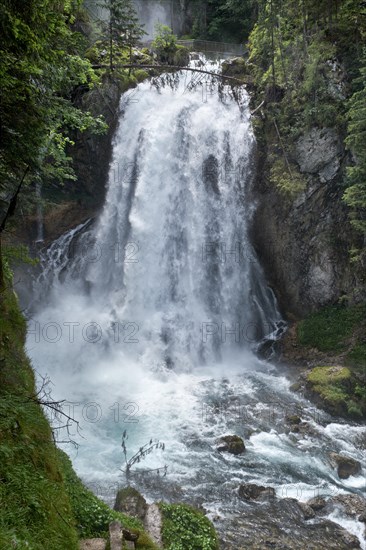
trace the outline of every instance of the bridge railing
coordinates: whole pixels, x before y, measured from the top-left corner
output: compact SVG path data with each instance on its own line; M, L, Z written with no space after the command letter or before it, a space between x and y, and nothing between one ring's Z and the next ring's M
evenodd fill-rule
M228 55L232 55L241 56L245 54L247 50L243 44L228 43L200 40L178 40L177 43L195 51L206 53L220 53Z

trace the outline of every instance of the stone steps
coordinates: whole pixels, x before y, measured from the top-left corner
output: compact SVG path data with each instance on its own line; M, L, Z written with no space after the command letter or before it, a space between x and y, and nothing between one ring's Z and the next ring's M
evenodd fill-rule
M82 550L105 550L107 541L105 539L99 538L95 538L91 539L84 539L80 541L79 545L79 549Z
M119 521L112 521L109 526L109 532L110 550L122 550L122 544L124 544L123 548L130 550L135 550L135 542L130 540L126 540L123 535L122 526ZM80 550L106 550L107 540L99 538L95 538L93 539L84 539L80 541L79 546ZM127 534L128 537L128 531Z

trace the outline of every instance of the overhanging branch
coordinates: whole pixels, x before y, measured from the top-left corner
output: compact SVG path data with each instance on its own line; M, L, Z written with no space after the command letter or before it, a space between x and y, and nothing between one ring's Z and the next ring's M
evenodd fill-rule
M113 68L122 68L129 69L133 68L138 69L161 69L165 70L170 69L178 71L185 70L185 71L196 72L212 76L223 79L234 81L241 84L244 84L243 81L235 77L229 76L200 69L189 67L184 67L172 65L150 65L130 64L126 64L122 65L116 64ZM109 65L93 65L92 68L94 69L109 68Z

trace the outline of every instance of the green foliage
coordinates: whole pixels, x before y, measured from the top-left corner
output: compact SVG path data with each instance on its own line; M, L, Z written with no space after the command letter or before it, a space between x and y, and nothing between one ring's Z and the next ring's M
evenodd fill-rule
M366 234L366 149L365 145L366 133L366 51L363 60L363 65L360 69L360 77L355 80L355 85L357 89L352 96L349 102L348 119L348 133L346 141L347 145L354 155L354 165L347 168L347 182L348 186L344 194L344 199L348 205L352 208L352 217L351 222L356 229L365 234Z
M136 547L140 550L158 550L144 531L140 521L115 512L84 487L74 472L70 461L64 453L58 450L54 444L49 424L35 398L34 375L24 351L26 325L13 292L4 291L0 304L0 549L16 548L22 550L78 550L78 536L107 536L109 522L118 518L129 530L141 533Z
M12 265L22 263L33 266L37 265L39 261L36 257L36 259L30 257L28 248L24 245L20 245L16 246L2 246L2 259L3 263L4 277L8 284L11 285L12 278L13 274L11 267Z
M155 27L155 36L152 44L152 48L156 54L159 62L171 65L175 65L184 66L188 64L189 60L189 50L185 47L177 44L177 38L173 33L170 27L159 23Z
M185 504L172 504L160 503L163 516L163 527L162 532L164 547L167 550L218 550L218 540L214 529L210 521L200 512Z
M358 305L353 307L335 306L329 306L324 308L317 312L310 315L304 320L299 323L298 330L298 335L299 343L304 346L316 348L324 352L339 352L349 349L349 340L353 335L356 329L361 330L363 326L366 326L366 305Z
M78 548L76 531L68 497L64 487L56 448L53 442L50 427L39 405L31 398L35 392L34 377L23 348L26 327L24 319L20 313L15 295L10 291L4 291L0 307L0 544L1 548L16 548L32 550L73 550Z
M155 27L155 34L154 39L152 43L152 47L157 54L161 62L171 62L172 59L177 49L177 38L173 33L171 28L167 26L160 23L157 23Z
M246 41L254 21L255 8L253 0L208 0L207 5L207 29L204 37L210 40L242 43Z
M0 154L0 191L12 192L19 182L26 168L31 167L24 184L34 183L37 178L45 182L75 178L66 149L73 144L70 135L74 130L84 131L88 129L97 133L102 132L107 128L102 120L76 108L72 101L72 94L77 86L94 87L97 83L97 78L88 60L83 57L83 41L81 35L70 28L75 20L74 14L78 8L78 2L51 0L32 0L26 3L3 0L0 18L0 29L2 37L0 49L0 74L2 85L2 99L0 107L0 115L2 122L2 136Z
M300 345L317 349L323 352L343 355L343 360L347 367L318 367L312 370L308 377L308 381L312 387L312 391L318 394L332 413L355 417L366 415L366 388L365 384L366 378L366 344L365 340L366 328L366 305L360 305L351 307L337 306L327 307L311 315L299 323L298 330L298 340Z
M66 490L69 497L72 511L75 518L77 529L80 537L86 538L101 537L107 539L109 523L114 520L118 520L126 528L135 533L139 533L139 537L136 546L137 550L157 550L156 546L143 530L143 526L140 520L125 515L112 509L99 499L89 490L85 487L77 476L72 468L71 462L65 453L59 451L59 458L61 462Z
M312 370L308 376L308 380L314 384L325 385L331 383L336 384L350 379L351 373L349 369L345 367L333 367L317 367Z
M146 33L139 22L135 8L131 0L102 0L98 5L108 11L108 20L102 23L102 41L108 49L109 53L109 59L110 69L112 71L116 62L115 57L115 50L119 48L128 47L130 54L130 59L132 54L132 48L137 46L142 38Z
M362 369L366 372L366 344L365 340L362 342L358 343L352 347L350 351L347 356L347 362L352 366L356 368Z
M306 181L303 175L300 173L295 165L289 166L282 157L277 157L272 164L270 171L270 177L271 183L275 185L284 195L294 197L306 188Z
M311 370L307 377L307 382L313 393L317 394L322 400L325 406L331 413L336 414L353 417L362 417L366 412L366 404L363 398L366 390L366 386L361 386L349 368L338 366L319 366Z

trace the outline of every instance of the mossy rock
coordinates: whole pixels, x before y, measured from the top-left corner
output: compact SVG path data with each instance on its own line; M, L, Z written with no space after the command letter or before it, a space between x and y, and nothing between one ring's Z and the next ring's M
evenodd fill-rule
M228 59L222 63L222 74L229 76L245 76L247 73L247 63L245 59L241 57L235 57L237 58Z
M245 445L243 439L236 435L229 435L220 437L217 441L217 450L220 452L227 452L231 454L238 455L244 453L245 449Z
M331 414L341 416L353 418L363 418L366 414L366 407L361 387L358 380L349 368L342 366L317 366L307 376L305 389L308 396L319 406Z
M148 506L146 501L144 497L135 489L131 487L127 487L118 490L114 506L114 510L125 513L130 516L135 517L143 521L146 515L147 510Z
M174 52L173 63L174 65L183 66L187 66L189 63L190 58L190 54L189 49L184 46L179 45L175 46L177 47L175 54Z
M331 463L332 467L337 469L337 472L340 479L347 479L351 476L356 476L360 474L361 470L361 466L360 462L350 457L341 455L332 451L329 455L330 465Z
M297 340L299 345L305 348L314 348L322 352L333 353L347 352L346 360L349 367L361 377L365 376L366 366L366 343L365 339L366 327L366 304L354 305L356 306L347 307L339 305L332 306L328 306L310 315L299 323L297 330Z
M318 384L325 385L332 384L343 383L351 380L351 372L349 368L340 366L330 366L324 367L320 366L314 368L310 373L306 379L314 384Z

